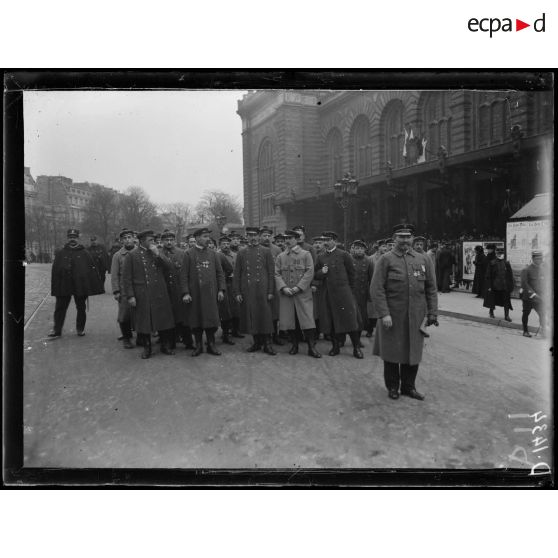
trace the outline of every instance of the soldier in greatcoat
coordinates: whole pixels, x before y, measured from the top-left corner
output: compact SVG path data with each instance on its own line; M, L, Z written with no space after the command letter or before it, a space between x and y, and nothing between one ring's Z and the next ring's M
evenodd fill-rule
M183 302L182 297L180 281L180 270L183 264L184 256L184 250L176 246L176 236L174 232L165 229L160 237L163 244L163 253L169 260L171 264L170 268L165 270L165 275L175 323L175 326L172 337L172 348L175 349L177 341L181 341L184 345L186 349L194 349L191 329L188 323L188 306Z
M521 273L521 284L520 295L523 305L522 318L523 332L523 336L527 337L531 337L528 328L528 317L533 309L538 315L541 334L544 338L546 328L545 311L545 304L549 304L546 298L547 285L545 283L545 274L546 270L543 264L543 254L541 250L533 250L531 253L532 263L523 269Z
M121 230L119 237L121 243L121 247L113 256L111 266L111 285L114 298L118 303L118 311L117 320L121 331L124 348L129 349L133 348L132 340L133 336L132 331L132 317L131 308L126 297L123 294L123 273L124 263L130 252L136 248L132 231L125 228Z
M173 356L172 341L175 324L165 276L165 272L171 270L171 264L168 258L163 254L163 250L155 245L155 233L151 230L145 230L138 233L139 246L125 258L122 276L122 293L127 299L131 307L139 344L144 347L141 358L146 359L152 356L151 333L158 331L161 343L161 353Z
M321 358L321 354L315 349L316 337L311 286L314 275L314 265L310 253L302 249L297 243L298 233L293 230L287 230L284 234L287 246L286 250L278 255L275 261L275 278L277 289L280 294L280 329L288 332L292 346L288 353L293 355L298 353L298 337L295 330L302 330L308 345L308 354L315 358Z
M105 293L104 286L93 258L83 245L79 243L79 230L71 228L67 232L68 242L56 253L51 272L51 295L56 297L56 302L54 314L54 328L47 336L54 338L60 337L64 323L68 306L73 295L77 311L76 324L77 336L83 336L86 322L86 301L89 296Z
M366 243L361 240L356 240L351 244L353 262L355 270L355 278L353 291L359 312L359 339L364 329L370 330L368 314L368 304L371 300L370 293L370 285L374 270L374 263L369 257L365 255Z
M87 249L92 256L94 260L101 279L104 285L106 275L107 271L110 271L111 262L110 261L109 256L104 246L98 242L97 236L94 235L90 237L90 245Z
M196 347L192 353L193 358L199 356L203 351L203 332L205 331L207 343L207 353L218 356L222 353L217 350L215 343L215 333L220 325L219 310L218 304L224 300L226 285L220 259L215 250L211 250L207 247L210 240L210 231L206 228L201 228L194 232L196 244L185 253L180 276L181 290L184 302L189 305L188 312L190 326L194 334Z
M311 286L313 301L313 313L316 326L316 338L319 339L321 331L319 317L319 291L322 281L314 278ZM313 247L316 254L316 259L324 250L324 243L326 238L320 235L313 237L312 242ZM329 338L328 332L324 332L324 338Z
M337 248L337 234L331 231L321 233L327 239L324 243L324 252L318 256L315 266L315 278L321 281L319 310L320 328L331 335L332 347L328 355L333 356L340 354L340 336L349 333L353 347L353 356L362 360L363 356L360 346L358 315L357 306L352 290L354 286L355 271L352 258L348 252Z
M230 345L236 344L232 339L234 312L238 309L238 304L234 299L232 288L235 255L230 250L230 236L224 235L219 238L219 249L217 252L225 278L226 290L224 300L219 303L219 313L221 322L222 336L223 342Z
M240 330L253 336L253 343L247 352L254 352L262 348L268 354L273 355L277 354L271 343L271 336L274 332L271 306L276 290L274 274L275 274L275 266L270 250L260 245L259 229L255 227L246 227L246 234L249 241L248 246L238 252L234 273L233 286L235 297L240 305Z
M282 249L271 242L273 231L267 227L262 227L260 230L260 244L270 250L274 263L277 257L282 251ZM274 298L271 304L272 308L272 314L274 330L272 337L273 343L280 346L284 345L283 341L279 336L278 324L279 322L279 294L276 290Z
M421 254L412 250L413 225L401 224L394 227L395 247L381 257L376 264L371 287L371 293L375 315L379 320L372 353L381 357L384 362L384 378L389 397L398 400L400 387L402 394L421 401L425 397L416 390L415 383L424 343L423 322L426 316L426 325L437 325L437 290L434 269L430 258L425 254Z

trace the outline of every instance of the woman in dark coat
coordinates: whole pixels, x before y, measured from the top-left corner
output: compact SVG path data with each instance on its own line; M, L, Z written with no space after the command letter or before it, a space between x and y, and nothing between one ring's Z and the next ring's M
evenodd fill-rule
M484 280L486 272L487 259L482 246L478 245L475 249L476 254L473 262L475 266L475 270L472 289L472 293L477 295L476 298L482 298L484 291Z
M483 306L489 309L489 316L494 319L494 312L495 306L501 306L504 308L505 320L511 322L512 320L509 315L509 311L513 309L511 303L511 294L514 288L514 283L513 274L510 263L504 259L504 248L496 248L496 258L489 263L487 267L485 279L486 287L486 294Z

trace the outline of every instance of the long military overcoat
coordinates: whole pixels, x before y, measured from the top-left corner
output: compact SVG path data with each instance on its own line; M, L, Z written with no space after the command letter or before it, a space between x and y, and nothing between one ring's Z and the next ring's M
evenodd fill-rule
M222 252L217 250L217 252L225 278L225 283L226 287L224 300L218 303L219 313L221 322L225 322L230 320L234 317L233 312L233 303L234 299L232 291L233 269L233 262Z
M192 328L201 328L205 329L216 328L220 327L220 321L217 296L219 291L225 292L225 278L218 254L213 250L196 246L185 252L182 267L180 271L180 282L183 295L188 294L192 297L192 302L188 304L188 325Z
M353 264L355 268L355 278L353 292L358 309L359 327L361 330L366 329L368 322L368 303L370 299L370 286L374 269L374 265L371 259L365 255L360 258L353 257Z
M271 302L272 313L272 317L273 321L278 320L280 316L280 298L277 290L274 294L274 298ZM274 244L270 244L268 247L270 250L274 263L275 263L277 256L283 252L280 247Z
M404 254L396 247L391 251L386 253L377 261L370 289L374 311L374 317L379 318L390 315L394 326L387 330L379 319L373 348L373 354L381 357L384 361L414 365L421 362L424 340L419 328L427 314L437 315L437 290L435 273L432 261L427 255L411 250Z
M108 271L110 271L110 266L111 264L108 253L103 245L97 245L95 246L89 246L87 249L92 256L98 269L101 276L102 276Z
M352 290L354 283L355 272L352 257L345 251L336 248L332 251L325 251L317 257L315 268L315 278L322 281L319 291L318 313L320 322L320 330L326 334L333 330L336 334L358 331L357 307ZM329 267L327 274L322 273L322 268L325 264Z
M273 258L269 249L259 245L257 246L249 246L238 252L233 280L233 291L235 295L242 295L243 301L240 305L240 331L251 334L269 334L273 333L272 307L267 295L275 295L276 290L275 279L275 268Z
M314 275L314 266L312 258L309 252L301 249L298 245L279 254L275 261L275 280L280 301L279 312L279 329L285 331L295 329L295 311L302 329L311 329L316 328L313 313L313 300L311 286ZM302 291L291 297L280 292L283 287L296 288Z
M189 309L187 304L182 301L182 291L180 283L180 271L182 267L184 259L184 252L181 248L175 247L168 248L164 246L163 251L164 255L169 259L171 266L164 269L164 273L168 288L175 324L188 324L188 315Z
M140 245L125 258L122 276L122 293L126 298L136 297L136 306L132 311L137 333L149 334L155 331L162 331L174 328L175 324L163 269L171 266L169 259L160 253L156 256L149 250Z
M79 244L74 248L67 244L56 253L51 272L51 296L64 297L75 295L78 296L90 296L104 293L104 286L100 278L100 275L93 258L83 245Z
M118 303L118 313L117 320L119 323L130 321L132 317L131 308L128 302L127 297L122 294L123 288L123 274L124 262L134 248L131 250L121 247L113 256L111 264L111 285L113 294L121 293L120 299Z

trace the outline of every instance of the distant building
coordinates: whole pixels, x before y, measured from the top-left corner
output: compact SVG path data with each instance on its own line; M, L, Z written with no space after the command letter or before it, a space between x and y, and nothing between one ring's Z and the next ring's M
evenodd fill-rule
M536 193L551 189L553 156L553 92L484 91L260 91L247 93L238 103L238 113L242 120L245 221L247 225L266 225L277 231L298 224L305 224L309 237L327 228L343 232L343 213L334 200L334 184L349 171L359 180L358 198L350 206L348 232L350 238L378 239L390 234L393 225L405 219L416 223L418 232L436 237L456 236L465 231L504 236L506 219Z

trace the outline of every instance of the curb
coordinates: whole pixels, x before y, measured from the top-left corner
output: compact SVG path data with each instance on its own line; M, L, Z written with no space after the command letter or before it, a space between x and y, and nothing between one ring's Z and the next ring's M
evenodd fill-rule
M438 315L442 315L486 324L513 329L524 330L521 323L508 322L502 319L494 319L486 317L482 317L438 309ZM538 333L539 329L538 327L528 326L529 333Z

